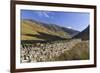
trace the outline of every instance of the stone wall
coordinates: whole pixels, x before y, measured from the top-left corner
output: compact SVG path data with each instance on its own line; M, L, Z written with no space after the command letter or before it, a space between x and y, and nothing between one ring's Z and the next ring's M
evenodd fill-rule
M68 42L68 40L54 41L53 43L53 41L45 43L35 43L35 46L34 44L28 45L29 44L24 45L26 44L23 45L25 46L21 45L21 61L22 63L31 62L42 62L51 61L55 61L54 57L56 57L60 55L66 51L71 49L72 47L81 42L81 39L74 39L70 40Z

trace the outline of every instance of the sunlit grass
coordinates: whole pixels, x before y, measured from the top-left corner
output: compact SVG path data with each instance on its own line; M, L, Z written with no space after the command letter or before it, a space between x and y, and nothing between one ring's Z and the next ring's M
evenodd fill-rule
M87 41L81 41L83 42L79 43L76 45L71 49L67 51L66 51L59 56L54 58L56 59L54 60L62 60L60 61L65 60L84 60L89 59L89 42Z

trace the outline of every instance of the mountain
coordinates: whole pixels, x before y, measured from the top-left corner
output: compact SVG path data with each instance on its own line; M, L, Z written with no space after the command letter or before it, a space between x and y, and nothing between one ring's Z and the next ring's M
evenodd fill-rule
M60 28L64 29L62 30L70 34L71 36L72 37L78 34L80 32L76 30L63 27Z
M61 27L55 24L42 24L43 26L53 32L58 34L60 37L67 38L71 38L71 33L70 35L69 31L66 31ZM67 29L67 28L66 27L66 29Z
M56 33L58 33L64 37L65 37L69 34L70 34L70 38L71 38L77 34L79 33L79 31L65 27L62 27L55 24L49 24L41 23L41 25L42 25L48 29Z
M79 31L76 32L75 30L71 30L69 29L68 31L68 28L61 27L57 25L53 24L48 24L33 20L25 19L26 20L21 20L21 40L43 40L41 41L50 40L56 40L69 39L73 37L71 36L75 34ZM74 33L71 33L72 32Z
M72 38L81 38L83 40L89 40L89 26L81 32Z

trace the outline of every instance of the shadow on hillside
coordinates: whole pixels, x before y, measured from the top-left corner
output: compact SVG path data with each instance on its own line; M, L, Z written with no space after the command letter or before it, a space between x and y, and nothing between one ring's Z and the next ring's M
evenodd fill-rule
M36 35L38 34L34 35L32 34L25 34L23 35L34 37L45 40L45 41L49 41L62 40L66 40L66 38L63 38L58 36L45 33L39 32L38 33L40 34Z

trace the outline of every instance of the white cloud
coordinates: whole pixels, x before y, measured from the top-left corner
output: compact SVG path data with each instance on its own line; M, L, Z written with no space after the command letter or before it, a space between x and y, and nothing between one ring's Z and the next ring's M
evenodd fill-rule
M35 12L41 17L45 16L45 17L49 18L49 15L45 12Z
M39 15L37 16L41 16L39 17L43 16L43 13L42 12L37 12L35 13Z
M70 29L73 27L66 27Z
M35 12L41 17L43 17L44 15L44 17L53 19L53 13L51 12L47 12L45 11L41 12L43 11L39 12Z
M48 18L51 17L47 14L49 13L43 12L43 15Z

